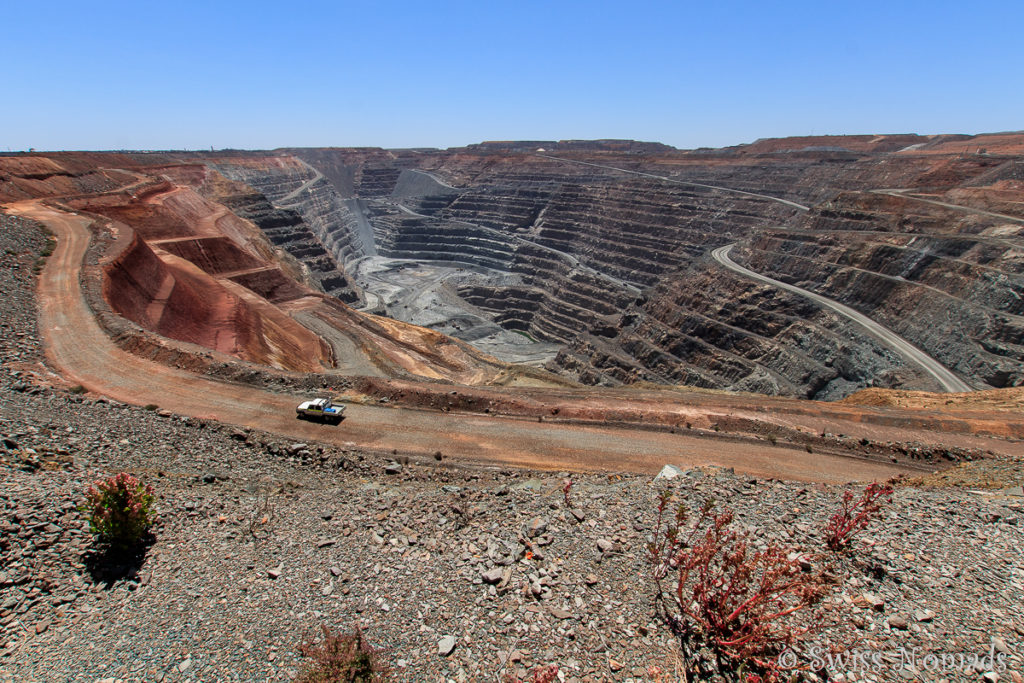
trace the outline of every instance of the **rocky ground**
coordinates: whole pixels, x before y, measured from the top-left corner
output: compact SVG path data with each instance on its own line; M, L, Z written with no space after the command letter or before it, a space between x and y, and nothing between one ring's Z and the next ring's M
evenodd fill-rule
M114 403L46 383L35 328L32 269L45 238L26 222L4 217L0 232L0 331L4 365L0 378L0 681L150 681L291 680L301 665L295 647L323 624L342 631L361 625L401 680L497 681L505 674L522 675L538 664L557 663L565 681L653 680L649 666L673 673L678 662L672 637L654 614L649 567L643 548L654 527L656 491L665 484L642 476L572 475L571 509L564 504L561 474L451 467L446 460L395 462L329 446L290 443L271 435ZM816 568L829 563L838 581L824 603L826 628L810 637L808 646L840 645L889 657L877 671L833 671L835 680L1021 681L1024 628L1024 497L959 488L898 487L894 500L845 558L826 553L820 531L842 494L839 488L759 480L714 470L688 472L668 483L690 502L714 497L720 509L731 508L758 546L774 540L814 555ZM161 519L152 544L140 561L114 564L97 555L77 506L89 482L124 469L155 485ZM988 655L1006 658L980 669L929 668L928 653ZM901 654L917 669L899 668Z

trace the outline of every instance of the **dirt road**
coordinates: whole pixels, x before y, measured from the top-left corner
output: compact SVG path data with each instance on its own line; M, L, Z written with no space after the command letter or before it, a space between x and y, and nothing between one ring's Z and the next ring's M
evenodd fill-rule
M876 194L880 194L921 202L968 213L972 213L1017 223L1024 223L1024 218L989 211L928 198L915 195L910 193L916 191L912 189L877 189L870 191Z
M65 376L92 391L134 404L154 404L182 415L216 419L225 423L265 430L299 440L317 440L379 451L429 456L438 451L455 460L553 470L593 470L655 472L667 463L683 465L718 464L757 476L826 482L884 479L905 470L894 465L742 441L716 440L664 432L531 422L507 418L459 415L352 404L342 425L336 427L296 420L293 409L300 397L215 381L140 358L118 349L99 327L82 295L78 277L90 236L88 219L30 201L8 205L8 211L44 222L58 237L58 245L39 278L40 326L49 362Z
M716 261L727 268L744 276L800 295L810 299L821 305L831 309L862 326L867 332L898 353L909 362L917 365L934 378L948 392L969 392L975 390L939 362L905 340L894 332L851 308L808 290L796 287L752 271L733 262L729 256L734 243L713 250L711 254Z

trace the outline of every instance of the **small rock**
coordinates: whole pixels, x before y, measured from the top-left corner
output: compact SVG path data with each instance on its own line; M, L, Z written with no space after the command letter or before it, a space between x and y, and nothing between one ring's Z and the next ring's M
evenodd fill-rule
M545 532L547 528L547 522L540 517L536 517L531 520L528 532L528 537L533 538Z
M276 580L282 575L283 571L282 567L276 567L278 568L270 569L267 573L269 578Z
M597 542L597 546L599 550L603 553L607 553L613 551L616 547L615 543L609 540L605 539L599 539Z
M655 482L674 479L681 475L683 472L680 468L672 465L666 464L655 478Z
M192 661L190 657L180 663L177 667L179 672L183 673L187 671L192 665Z
M598 577L593 574L589 574L585 577L584 581L587 586L592 586L598 584Z
M449 656L454 650L456 646L456 638L451 635L443 636L438 643L438 654L445 657Z
M982 680L986 683L996 683L1000 680L1000 676L995 671L985 672L982 676Z
M48 621L43 620L35 623L35 630L36 634L41 634L47 631L50 625Z
M918 622L927 623L933 621L936 615L933 611L929 609L930 610L918 610L914 612L914 617Z
M885 603L882 599L870 593L865 593L853 599L854 604L863 608L869 608L875 611L880 612L884 611Z
M391 461L385 467L385 473L391 475L399 474L402 470L402 466L399 462Z
M1006 642L1003 638L997 636L992 638L992 646L995 651L1003 654L1009 656L1010 652L1008 646Z
M485 583L492 584L497 584L502 581L503 571L500 567L496 567L482 573L482 578Z
M895 629L902 630L907 630L909 626L907 620L903 617L899 615L893 615L888 618L888 623L891 629Z

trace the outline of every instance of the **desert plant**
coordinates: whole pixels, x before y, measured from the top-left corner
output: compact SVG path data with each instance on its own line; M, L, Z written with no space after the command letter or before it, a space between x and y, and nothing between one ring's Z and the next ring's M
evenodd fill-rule
M88 518L92 532L99 538L113 547L125 548L137 545L156 521L155 498L152 486L144 485L130 474L123 472L105 480L96 481L86 492L86 499L81 508Z
M720 665L733 669L755 669L771 676L776 668L767 657L791 645L809 629L793 626L786 617L817 602L824 592L820 577L802 570L798 561L789 558L790 552L773 543L762 550L751 551L746 534L732 529L733 513L729 511L715 514L713 502L707 500L693 520L685 502L672 507L672 493L662 492L659 497L657 523L654 538L648 547L657 593L657 601L669 626L682 642L696 636L715 653ZM672 574L671 588L666 591L661 584Z
M254 543L264 540L271 534L275 519L275 497L284 490L273 484L261 483L256 492L254 503L254 507L249 519L248 530Z
M848 489L843 493L840 509L829 520L825 529L825 540L829 548L835 551L847 550L853 537L867 526L871 519L878 515L881 509L881 502L883 498L891 502L894 487L888 484L883 485L873 482L866 487L859 497L855 497L854 491Z
M504 683L552 683L558 679L559 666L553 664L549 664L537 667L528 674L528 678L524 680L510 674L504 678Z
M56 240L51 237L48 237L40 251L40 256L45 259L51 255L55 249L56 245Z
M298 647L299 653L310 660L295 680L299 683L375 683L387 680L390 671L382 659L381 650L370 645L358 626L353 633L339 634L333 632L325 626L320 626L324 637L320 642L305 642Z

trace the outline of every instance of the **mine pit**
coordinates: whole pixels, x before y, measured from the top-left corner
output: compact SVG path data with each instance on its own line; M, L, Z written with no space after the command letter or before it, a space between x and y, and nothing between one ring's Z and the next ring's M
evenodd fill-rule
M454 263L433 262L372 256L359 260L353 271L354 280L362 287L367 303L361 310L382 313L394 319L432 329L467 342L484 352L505 362L539 366L555 358L560 347L557 343L537 341L524 333L505 329L493 322L493 316L480 310L457 294L459 288L466 286L517 286L522 278L500 271Z

